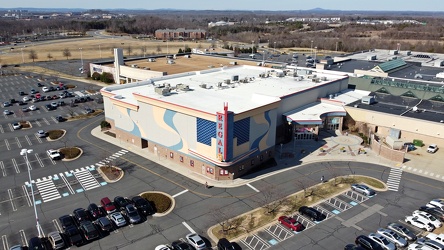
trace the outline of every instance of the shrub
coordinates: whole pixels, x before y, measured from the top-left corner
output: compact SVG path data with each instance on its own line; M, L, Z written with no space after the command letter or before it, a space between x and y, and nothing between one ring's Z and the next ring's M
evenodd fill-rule
M165 212L171 207L172 203L171 199L167 196L163 194L159 193L145 193L141 196L151 202L153 205L154 203L154 208L157 213L163 213Z
M94 72L91 77L93 80L100 80L101 76L100 73L96 72Z
M112 125L108 122L104 120L104 121L101 122L100 125L102 129L105 128L110 128L111 126Z
M48 132L48 137L53 140L59 139L60 138L64 135L64 131L62 130L51 130L49 131Z
M59 150L64 156L67 159L72 159L80 155L81 152L79 148L71 147L67 148L63 148Z
M113 83L114 81L113 75L109 73L105 72L104 71L100 77L100 80L105 83Z

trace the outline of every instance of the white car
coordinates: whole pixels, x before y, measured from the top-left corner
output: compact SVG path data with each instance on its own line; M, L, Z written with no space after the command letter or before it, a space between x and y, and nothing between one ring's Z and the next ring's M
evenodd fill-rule
M393 243L398 247L404 247L408 244L406 240L393 231L389 229L381 228L380 227L377 231L377 233L381 235Z
M411 216L406 216L405 221L406 222L412 225L421 229L423 229L430 232L434 230L436 228L431 224L426 221L426 220L419 218L421 217Z
M39 138L45 138L47 136L47 132L46 132L43 130L38 130L36 134Z
M428 204L425 205L429 207L434 207L439 209L443 211L444 211L444 200L442 199L435 199L431 200Z
M441 233L441 234L430 233L425 237L431 240L435 241L443 245L444 245L444 234Z
M419 238L416 242L408 246L410 247L406 248L409 250L433 250L444 249L444 245L443 245L440 243L439 242L428 239L423 238Z
M4 110L3 113L5 115L11 115L12 113L12 112L8 110Z
M156 247L155 246L155 250L170 250L173 248L168 247L170 246L164 245L160 245Z
M416 210L413 212L413 216L416 216L425 220L429 223L433 225L435 228L439 228L443 225L442 224L437 218L432 215L428 213L423 211Z
M35 105L31 105L29 108L30 111L34 111L38 109L37 108Z
M427 152L430 153L434 153L438 150L438 146L436 144L432 144L427 148Z
M190 244L197 250L205 249L206 247L206 245L202 238L197 234L195 233L190 233L192 234L188 234L185 236L189 244Z
M24 96L23 99L24 102L26 102L30 100L28 96Z
M377 243L383 248L387 250L396 250L396 246L391 242L386 239L386 238L379 234L371 233L368 237Z
M20 123L16 122L17 123L13 123L12 126L14 130L22 129L20 128L22 127Z
M49 92L49 88L45 86L45 87L42 88L42 91L46 93L47 92Z
M111 214L110 213L109 217L115 224L117 227L121 227L126 225L127 224L125 219L120 212L115 212Z
M50 149L46 151L48 152L47 153L50 158L54 160L57 160L61 158L60 152L57 150Z

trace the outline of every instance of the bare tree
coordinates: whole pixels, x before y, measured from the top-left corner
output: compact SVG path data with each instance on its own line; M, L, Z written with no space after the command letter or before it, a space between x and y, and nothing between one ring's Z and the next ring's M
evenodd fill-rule
M273 214L277 213L280 207L280 206L285 205L287 201L287 200L283 198L285 197L284 193L278 187L274 185L267 185L269 186L265 186L263 190L258 194L256 202L263 208L265 209L265 213L268 214Z
M242 222L242 218L233 218L233 215L230 210L225 207L212 207L214 208L210 209L209 215L211 218L212 223L218 224L221 228L223 234L226 235L230 233L232 231L237 231L240 226Z
M47 57L49 61L51 61L53 57L50 52L49 54L48 52Z
M128 46L126 50L129 56L131 56L131 54L133 51L131 46Z
M148 47L144 46L141 48L141 52L145 58L146 55L147 49L147 48Z
M34 63L35 59L38 59L38 55L37 55L36 51L31 49L29 52L29 59L33 59L32 60Z
M305 176L298 177L300 178L295 179L295 186L303 190L304 194L305 199L306 198L313 195L313 189L310 188L314 185L315 185L314 181L311 179Z
M162 52L162 49L160 45L158 45L156 49L157 54L158 53Z
M63 53L63 57L64 55L67 59L68 60L71 55L71 53L69 49L67 48L65 48L62 53Z

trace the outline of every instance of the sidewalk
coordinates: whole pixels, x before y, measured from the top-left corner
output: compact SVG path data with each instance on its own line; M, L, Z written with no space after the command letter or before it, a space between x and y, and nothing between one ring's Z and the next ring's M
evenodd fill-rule
M209 186L228 188L242 186L255 181L295 168L311 163L326 161L350 161L372 163L394 168L400 168L405 171L427 176L427 177L439 180L444 181L444 168L439 164L433 164L434 161L440 162L444 161L444 152L439 151L434 154L422 154L423 149L417 149L418 152L406 154L407 161L401 164L387 160L377 155L368 148L361 147L362 138L352 135L326 135L318 141L311 140L303 141L303 145L298 145L293 142L276 146L276 158L277 166L266 170L254 177L249 176L248 179L239 178L227 181L220 181L209 179L202 175L192 171L184 171L184 168L170 161L164 159L148 151L134 146L128 143L104 134L98 126L90 132L93 136L123 148L150 160L173 171L180 168L181 174L199 183L203 183L207 182ZM360 149L366 152L357 153ZM414 164L418 162L422 164ZM422 157L415 157L419 155Z

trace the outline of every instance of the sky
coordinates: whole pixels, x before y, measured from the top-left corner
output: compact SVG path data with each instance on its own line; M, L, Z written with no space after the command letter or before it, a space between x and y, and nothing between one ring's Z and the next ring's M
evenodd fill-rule
M32 8L72 8L95 9L114 9L118 8L131 9L163 9L168 8L172 9L195 10L306 10L316 8L335 10L377 10L422 11L444 11L444 0L407 0L403 1L397 0L304 0L279 0L275 1L263 0L222 0L218 1L212 0L149 0L71 0L16 0L12 1L6 0L0 0L1 3L0 8L12 8L25 7Z

